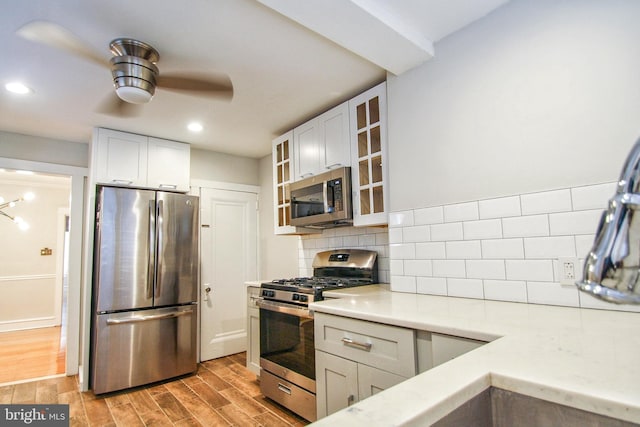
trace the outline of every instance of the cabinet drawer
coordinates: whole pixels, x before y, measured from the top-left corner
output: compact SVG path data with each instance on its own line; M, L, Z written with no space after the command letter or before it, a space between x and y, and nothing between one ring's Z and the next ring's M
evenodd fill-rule
M315 348L344 358L371 366L409 378L416 374L415 330L409 329L320 313L315 313L314 317L315 325Z

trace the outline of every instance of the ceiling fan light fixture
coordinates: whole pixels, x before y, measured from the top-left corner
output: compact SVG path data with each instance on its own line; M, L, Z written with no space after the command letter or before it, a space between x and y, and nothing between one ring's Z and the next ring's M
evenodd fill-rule
M137 87L131 86L121 86L116 88L116 93L120 99L127 102L135 104L143 104L148 103L152 99L153 95L147 91L143 89Z

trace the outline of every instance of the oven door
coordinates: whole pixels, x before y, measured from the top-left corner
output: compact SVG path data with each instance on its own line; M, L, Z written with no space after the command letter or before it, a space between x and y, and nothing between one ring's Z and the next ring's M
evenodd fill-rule
M260 362L261 368L315 394L315 358L313 317L307 308L289 304L266 300L259 300L258 304L260 311Z

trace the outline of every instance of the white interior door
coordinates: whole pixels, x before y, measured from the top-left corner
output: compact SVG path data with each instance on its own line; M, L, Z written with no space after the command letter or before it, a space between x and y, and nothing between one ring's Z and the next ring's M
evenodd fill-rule
M221 357L246 350L246 319L247 311L245 281L257 280L257 194L248 192L201 188L201 261L202 269L201 292L201 361Z

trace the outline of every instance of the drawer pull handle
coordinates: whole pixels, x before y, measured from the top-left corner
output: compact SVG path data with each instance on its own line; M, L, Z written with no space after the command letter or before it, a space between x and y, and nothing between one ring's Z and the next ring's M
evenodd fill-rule
M369 352L371 351L372 345L371 343L362 343L356 342L349 338L345 337L342 340L343 344L347 346L355 348Z
M292 393L290 388L286 386L281 383L278 383L278 389L283 392L289 395Z

